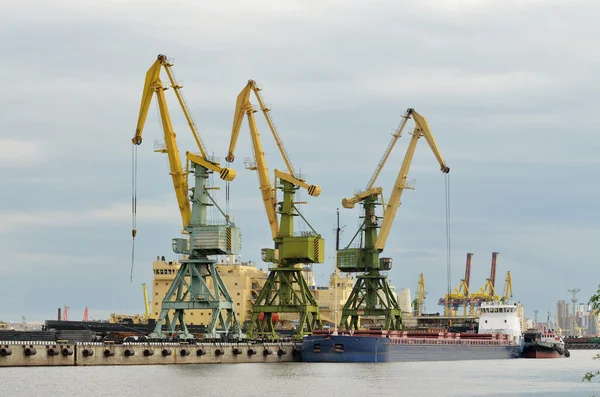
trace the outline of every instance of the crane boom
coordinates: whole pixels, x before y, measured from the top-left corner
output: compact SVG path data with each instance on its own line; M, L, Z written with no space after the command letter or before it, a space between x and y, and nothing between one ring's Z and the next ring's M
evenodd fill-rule
M260 93L260 89L254 80L250 80L237 97L229 149L226 158L227 162L233 162L235 158L235 151L244 116L248 118L255 162L258 175L261 193L273 239L279 235L279 222L276 209L277 202L275 190L269 175L264 153L254 115L256 111L250 101L250 96L253 91L257 99L288 170L288 173L275 169L275 176L302 188L306 189L311 196L320 196L321 188L317 185L310 185L295 175L288 155L270 117L270 109L266 107Z
M406 182L408 174L413 158L418 140L422 136L424 136L433 152L441 167L442 172L448 173L450 169L445 163L425 118L417 113L414 109L409 109L408 114L414 117L416 125L400 170L397 177L392 193L384 212L382 224L374 247L379 250L383 250L390 232L400 201L402 194L406 186Z
M140 145L142 141L142 135L153 94L156 94L164 137L165 149L160 151L167 153L171 174L184 229L189 225L192 214L188 193L188 173L184 171L176 141L176 135L173 128L170 114L164 92L169 88L164 86L160 76L161 67L165 68L172 87L175 92L181 107L200 151L200 156L187 152L185 156L188 160L219 174L221 179L228 181L234 180L236 173L234 169L220 167L217 162L208 160L205 149L180 90L182 86L176 83L171 66L166 56L161 54L148 70L146 76L135 134L132 140L134 145Z
M242 123L245 115L247 116L249 124L254 154L259 181L259 185L273 239L279 234L279 222L276 211L276 203L275 191L272 186L261 142L254 115L255 111L250 102L250 94L255 84L251 79L240 93L237 98L229 150L226 160L229 162L233 162L235 158L234 154Z
M241 110L252 106L250 102L250 95L253 91L262 111L279 150L286 165L289 174L295 178L296 176L291 162L280 137L270 114L271 109L266 106L260 93L261 89L254 80L249 80L245 88L239 93L236 103L236 110L235 112L229 151L226 160L229 162L233 162L235 158L234 153L244 116L247 113Z
M410 109L408 109L403 117L403 119L399 127L393 135L392 133L392 138L386 150L375 171L367 184L366 191L372 188L391 153L399 137L401 137L404 128L407 122L410 117Z

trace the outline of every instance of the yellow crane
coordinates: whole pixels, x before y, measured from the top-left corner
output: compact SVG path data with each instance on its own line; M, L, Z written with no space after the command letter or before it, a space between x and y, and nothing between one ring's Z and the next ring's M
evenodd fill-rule
M262 198L275 247L262 249L262 260L276 265L270 269L269 276L255 303L248 333L250 337L257 335L276 338L274 325L280 313L296 313L299 319L294 336L299 338L321 327L318 304L314 298L302 274L303 264L320 263L324 262L324 241L298 210L294 201L295 192L301 188L306 190L311 197L319 196L322 190L319 186L308 183L296 173L270 115L270 109L265 105L256 82L251 79L237 97L229 149L226 160L233 163L235 157L235 149L244 118L248 119L254 159L246 164L247 168L257 171ZM250 100L252 92L256 98L286 166L287 172L274 169L275 185L271 182L254 114L256 112ZM294 218L297 216L301 217L312 230L298 236L294 235ZM282 201L277 200L277 189L281 189L283 193Z
M425 282L424 275L422 272L419 277L418 287L415 295L415 299L413 301L413 316L421 316L423 310L424 304L426 297Z
M216 269L214 255L234 255L239 253L241 248L241 232L230 220L228 215L222 211L210 193L211 188L207 184L210 173L218 173L221 179L228 181L235 179L235 171L221 166L207 155L208 151L201 139L181 91L182 85L175 80L172 64L165 55L160 54L146 74L136 131L132 141L135 148L142 143L142 135L152 97L156 96L163 130L165 146L155 151L166 153L169 159L170 171L182 221L183 231L190 238L176 238L171 242L174 252L183 256L179 270L162 302L162 306L154 331L149 337L159 339L174 336L185 339L195 338L187 329L184 316L184 310L211 310L212 314L211 320L207 327L207 334L214 338L224 336L239 335L239 326L234 308L233 300ZM186 119L200 153L186 152L186 167L182 165L170 114L164 92L169 88L173 89ZM208 206L215 206L225 218L225 223L208 222L207 211ZM163 68L166 72L171 86L164 85L159 75ZM188 184L189 173L194 173L194 187L190 188ZM136 199L134 193L134 227L132 233L135 239L135 205ZM161 329L166 324L166 333ZM134 164L134 171L138 167ZM134 179L134 192L136 183Z
M491 265L490 278L486 279L485 284L475 293L471 295L471 299L472 305L479 306L483 302L496 302L500 301L500 297L497 294L495 287L496 273L498 252L493 252Z
M387 276L380 272L391 270L392 258L379 258L380 253L384 250L404 189L411 188L407 183L408 174L419 138L424 137L441 167L442 173L448 173L449 169L441 155L426 119L410 107L406 112L400 125L393 136L382 158L378 164L364 191L342 200L343 208L352 208L358 203L362 203L364 211L364 221L355 235L346 248L339 251L336 264L340 270L346 272L360 272L353 290L343 308L340 327L346 329L359 329L359 316L383 319L383 328L389 330L398 330L402 328L401 312L396 298L390 289ZM387 205L383 204L382 187L375 187L376 180L388 159L407 122L411 118L415 119L415 127L404 158ZM377 205L384 205L383 217L378 217L375 210ZM361 248L350 248L359 234L361 243Z
M500 300L500 301L504 303L508 303L512 297L513 295L512 284L512 280L511 276L510 271L507 271L504 287L503 295Z
M470 278L473 253L467 253L467 257L465 269L465 277L460 281L459 285L452 290L450 294L446 294L444 298L440 299L439 304L445 306L445 315L448 316L455 314L459 306L463 306L463 315L466 316L471 299L470 284ZM468 314L474 315L474 308L471 304L470 313Z

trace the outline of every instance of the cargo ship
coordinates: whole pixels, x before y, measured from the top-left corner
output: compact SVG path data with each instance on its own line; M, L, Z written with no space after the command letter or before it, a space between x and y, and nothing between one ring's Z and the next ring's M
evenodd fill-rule
M570 352L566 347L563 338L552 331L544 331L546 332L524 333L525 343L523 354L523 358L555 358L570 357Z
M303 362L390 362L413 361L444 361L467 360L502 359L520 358L525 346L516 304L490 303L481 303L478 333L440 331L435 332L386 331L380 330L363 330L335 332L316 332L311 336L307 336L303 339L301 353Z

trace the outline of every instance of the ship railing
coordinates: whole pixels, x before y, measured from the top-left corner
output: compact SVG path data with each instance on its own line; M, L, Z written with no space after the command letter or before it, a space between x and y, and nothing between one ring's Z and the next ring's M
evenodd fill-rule
M484 345L490 346L491 345L511 345L512 341L508 340L502 340L486 339L482 340L472 339L448 339L420 338L390 338L391 344L416 345L422 344L433 345L467 345L471 346Z

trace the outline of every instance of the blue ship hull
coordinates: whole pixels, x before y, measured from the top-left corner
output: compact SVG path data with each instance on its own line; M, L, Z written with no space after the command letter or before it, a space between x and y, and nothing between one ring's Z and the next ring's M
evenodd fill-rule
M524 345L498 345L488 344L472 345L450 344L393 344L388 337L382 336L316 335L305 337L302 343L302 362L397 362L420 361L441 361L474 360L508 359L521 357Z

